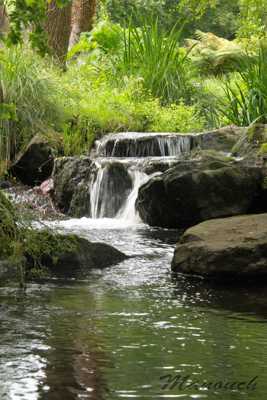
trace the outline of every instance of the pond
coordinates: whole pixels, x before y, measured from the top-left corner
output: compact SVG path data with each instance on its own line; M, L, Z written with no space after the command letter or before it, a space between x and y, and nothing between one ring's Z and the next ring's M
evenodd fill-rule
M104 241L133 256L121 264L102 271L92 271L86 281L51 281L41 285L35 284L28 285L26 297L13 288L1 288L0 363L0 400L55 400L94 399L98 400L127 399L247 399L264 400L267 392L267 338L266 334L267 310L267 288L254 288L214 287L209 284L179 276L172 276L170 267L174 246L179 236L177 231L149 228L141 224L127 226L115 220L92 220L84 218L57 223L65 232L75 232L93 241Z

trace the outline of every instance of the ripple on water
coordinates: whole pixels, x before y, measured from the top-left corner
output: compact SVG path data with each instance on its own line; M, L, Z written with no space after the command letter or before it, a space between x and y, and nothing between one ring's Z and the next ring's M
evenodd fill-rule
M0 400L62 400L83 399L109 400L121 398L156 399L184 398L189 399L241 399L248 397L253 400L265 400L267 389L267 342L266 335L267 299L266 289L216 288L202 282L194 282L182 277L175 278L170 275L170 263L178 232L149 228L141 224L121 227L121 222L104 220L96 223L89 219L56 222L58 229L78 234L95 241L105 241L134 257L104 271L94 271L85 282L51 282L46 285L29 285L26 298L14 296L14 289L4 287L0 292L1 315L0 336L0 393ZM162 389L162 377L167 375L174 378L178 375L202 382L223 380L248 381L255 376L259 376L257 391L228 392L217 390L168 388Z

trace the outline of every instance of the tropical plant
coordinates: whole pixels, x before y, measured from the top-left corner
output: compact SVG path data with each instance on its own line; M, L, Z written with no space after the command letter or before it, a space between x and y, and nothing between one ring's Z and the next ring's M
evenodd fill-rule
M144 88L154 96L161 99L165 103L177 102L181 99L190 100L192 94L193 88L190 83L191 74L191 70L188 66L189 62L188 55L189 52L179 48L182 28L178 30L176 25L166 33L159 28L158 18L151 21L145 21L139 29L130 23L129 27L124 31L124 46L122 60L118 65L119 76L133 76L141 78L143 81Z
M206 74L221 75L235 70L240 68L241 63L249 57L240 44L217 36L210 32L197 31L196 34L197 39L195 40L191 39L186 41L188 48L192 48L190 55L192 60L199 68L202 73Z
M237 125L243 126L247 126L255 122L260 122L267 123L267 117L267 47L262 43L259 48L258 55L253 59L248 60L240 64L240 69L232 80L228 77L224 83L224 99L220 101L220 112L228 118L228 120Z

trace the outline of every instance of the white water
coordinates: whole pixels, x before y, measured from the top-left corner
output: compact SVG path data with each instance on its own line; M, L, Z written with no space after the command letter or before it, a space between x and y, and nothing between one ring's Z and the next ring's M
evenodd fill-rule
M91 195L90 199L91 207L91 218L94 220L103 219L108 220L111 218L105 218L108 207L112 207L111 200L114 194L108 184L107 165L99 163L96 163L97 168L96 180L91 182ZM142 184L144 184L149 178L149 176L135 167L124 162L125 168L129 175L132 181L132 189L114 218L117 220L127 221L131 224L135 224L141 222L135 207L135 203L138 195L138 191Z
M115 225L120 221L130 225L140 223L140 219L136 210L135 205L138 195L139 188L151 178L154 174L146 173L148 167L152 167L151 172L160 170L160 166L166 164L170 167L174 163L176 163L190 153L193 147L198 146L201 142L201 135L191 135L160 133L143 133L127 132L107 135L97 143L95 154L96 158L94 162L95 172L92 177L90 192L91 220L102 219L105 226L106 226L111 216L116 220ZM114 176L114 170L110 172L110 167L114 166L116 171L115 165L119 165L118 180ZM129 186L129 179L132 183L131 188ZM98 221L97 226L102 224Z
M173 156L180 157L191 151L191 149L201 143L202 134L198 134L190 135L191 134L149 133L127 132L125 133L120 133L107 135L102 140L97 143L96 152L97 156L112 157L148 157L157 155L161 157Z
M100 191L104 173L104 168L101 167L101 165L96 163L96 165L98 168L97 172L97 176L95 182L92 181L91 186L91 194L90 198L91 208L91 215L93 219L97 219L97 218L101 217L101 212L99 215L99 209Z
M138 170L131 170L133 171L129 171L132 178L133 184L133 188L129 196L128 197L126 202L123 207L118 213L116 217L116 219L123 220L121 221L126 221L131 224L135 224L139 222L141 223L141 220L135 207L135 205L137 198L139 189L142 185L148 181L149 177L148 175Z

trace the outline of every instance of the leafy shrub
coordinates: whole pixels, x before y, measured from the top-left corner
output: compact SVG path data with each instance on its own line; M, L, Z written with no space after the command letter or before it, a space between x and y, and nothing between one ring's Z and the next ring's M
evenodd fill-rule
M124 43L123 56L121 62L117 65L117 69L119 76L133 76L141 78L145 89L151 93L154 97L159 98L165 103L170 103L177 102L182 99L189 101L192 97L193 87L190 81L193 68L189 65L188 54L184 49L179 48L179 44L182 30L174 26L170 31L165 32L160 29L157 19L152 21L144 20L142 26L138 28L130 24L128 28L124 30Z
M59 129L64 119L63 106L59 104L57 87L58 81L58 76L56 70L35 54L25 49L17 47L11 48L3 48L0 52L0 159L9 161L13 159L19 149L26 142L38 131L42 131L48 128Z
M173 104L167 107L162 107L158 109L158 113L155 114L154 120L151 124L151 131L156 132L180 132L184 133L189 132L198 132L204 129L205 122L204 118L200 115L199 111L196 106L186 106L182 102L179 104Z

